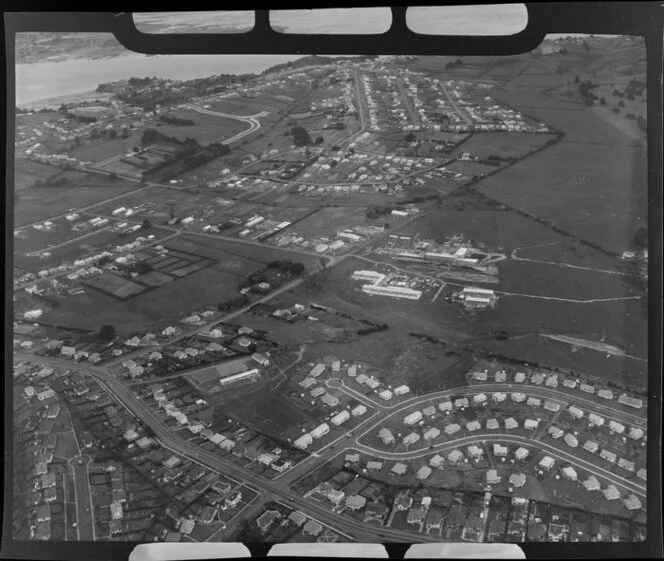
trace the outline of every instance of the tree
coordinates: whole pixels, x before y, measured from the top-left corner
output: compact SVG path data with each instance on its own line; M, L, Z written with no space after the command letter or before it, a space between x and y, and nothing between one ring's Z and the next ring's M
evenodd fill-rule
M621 99L618 103L618 107L625 107L625 102L622 100Z
M317 137L314 143L315 145L319 145L323 143L324 142L324 138L320 136L318 137Z
M416 138L415 134L411 132L407 136L406 134L405 141L408 142L412 142L416 140Z
M108 132L109 137L111 140L116 138L117 136L117 131L114 129L110 129Z
M600 103L603 107L604 106L606 105L606 101L604 97L601 97L600 99Z
M99 335L100 337L107 340L111 340L115 337L116 331L114 326L112 325L104 325L100 328Z
M634 235L633 242L635 247L640 250L647 248L648 244L648 232L647 227L642 226L637 229Z
M144 230L151 229L152 225L149 219L145 218L143 221L142 225L142 229L146 229Z
M580 82L580 78L577 74L574 79L574 83L577 84L581 83Z
M117 173L113 172L112 171L109 175L109 179L112 180L116 180L118 178Z

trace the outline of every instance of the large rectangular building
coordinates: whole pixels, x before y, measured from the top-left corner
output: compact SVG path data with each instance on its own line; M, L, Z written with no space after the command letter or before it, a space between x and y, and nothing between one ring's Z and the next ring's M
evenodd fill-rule
M362 291L369 294L417 300L421 297L422 291L411 289L406 287L390 286L381 286L369 284L361 287Z

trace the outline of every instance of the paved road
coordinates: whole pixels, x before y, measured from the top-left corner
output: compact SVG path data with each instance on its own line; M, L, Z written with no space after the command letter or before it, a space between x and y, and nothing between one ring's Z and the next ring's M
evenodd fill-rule
M274 481L267 481L261 476L249 472L237 465L199 447L175 435L147 405L138 399L128 387L104 370L86 366L82 370L95 378L106 391L115 398L133 415L139 419L153 431L162 444L201 464L251 485L262 492L271 494L306 512L310 512L322 521L352 535L357 535L357 524L293 493L288 486L299 476L300 470L296 469L286 472L287 476ZM608 480L618 488L645 497L645 488L545 443L534 443L530 439L508 435L476 435L448 442L428 450L418 451L417 455L428 455L436 451L460 446L481 440L490 440L536 446L553 455ZM359 444L356 438L338 447L329 445L327 451L316 455L316 464L326 461L335 455L346 450L358 449L374 455L385 456L387 453ZM383 528L369 530L363 527L363 533L369 535L376 541L407 541L412 540L412 534ZM19 359L71 368L71 364L64 360L45 357L33 357L29 355L17 355ZM423 541L438 541L434 537L420 536ZM421 401L431 398L414 398ZM481 386L472 386L474 391Z
M94 515L89 478L88 464L92 459L86 455L80 455L70 459L68 463L73 469L74 484L75 490L77 519L78 541L95 541Z
M257 118L268 115L270 113L266 111L250 116L238 116L216 111L207 110L194 105L186 105L184 106L202 114L227 118L244 122L249 124L249 128L241 132L226 140L222 141L222 144L227 145L252 133L259 129L261 125Z
M365 404L391 413L384 420L409 408L434 400L444 399L456 394L466 394L503 392L508 393L519 392L538 397L562 401L579 406L584 409L589 409L598 413L610 420L643 426L646 420L644 416L635 415L604 405L595 402L580 396L572 395L552 388L527 384L514 384L500 383L478 384L462 386L411 398L396 404L390 405L376 401L347 386L341 378L330 378L325 382L332 387L336 387L346 392L354 398L362 400Z
M356 522L333 513L328 509L289 491L287 481L269 481L259 475L251 473L234 463L205 450L174 434L170 428L165 425L147 405L138 399L128 387L104 370L86 366L78 369L94 377L111 396L116 398L128 411L154 432L158 440L165 446L194 461L252 486L262 493L271 494L292 506L313 515L324 523L337 528L351 535L356 535L359 530ZM380 529L363 530L363 534L370 537L377 542L384 541L386 537L391 541L408 542L412 541L412 533L380 528ZM35 361L61 367L66 361L44 357L34 357ZM440 541L422 536L422 541Z

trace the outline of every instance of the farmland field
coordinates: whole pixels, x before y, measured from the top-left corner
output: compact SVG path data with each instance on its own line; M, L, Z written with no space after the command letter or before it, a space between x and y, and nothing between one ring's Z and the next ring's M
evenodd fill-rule
M119 179L111 180L104 176L78 171L63 172L58 168L51 166L47 166L50 171L45 177L59 172L68 179L68 184L61 187L27 187L14 192L14 226L18 227L62 214L73 208L83 208L115 196L135 190L139 185ZM43 179L44 168L34 169L39 176L33 177Z
M363 310L364 317L386 323L392 327L399 325L402 332L424 333L448 342L461 342L465 339L475 338L475 342L494 339L496 331L505 330L512 338L540 332L572 335L597 341L603 338L606 342L626 349L628 353L645 358L647 346L647 320L643 304L638 300L620 300L592 303L581 303L503 295L494 309L483 309L470 316L456 304L448 303L441 296L434 305L424 299L414 301L366 295L359 290L357 284L349 279L353 270L371 268L367 262L356 258L350 258L328 270L326 282L309 298L350 314L354 310ZM541 291L559 298L584 299L621 297L629 290L614 278L608 285L604 274L587 272L571 285L565 275L553 273L550 266L518 268L523 263L514 263L514 270L505 276L497 290L504 290L503 283L519 288L520 279L528 275L540 278ZM561 353L560 349L545 345L538 357L540 362L558 366L569 367L568 353ZM623 359L614 356L610 362L616 366L612 372L606 371L606 361L585 361L588 373L619 377ZM306 284L295 289L295 294L304 299L309 289ZM371 335L364 339L389 338L392 329L382 333ZM512 340L499 343L506 355L511 344ZM605 289L604 296L598 294L603 285ZM623 322L616 322L614 318L624 318ZM592 351L600 359L602 354ZM353 342L344 346L349 349Z
M493 133L479 133L473 134L462 144L449 153L449 157L455 157L464 152L468 152L481 158L482 159L492 155L503 157L518 157L544 145L554 137L553 135L504 132L497 132Z

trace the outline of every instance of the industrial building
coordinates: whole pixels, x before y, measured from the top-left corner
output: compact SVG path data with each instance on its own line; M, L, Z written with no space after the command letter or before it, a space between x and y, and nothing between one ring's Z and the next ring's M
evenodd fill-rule
M243 372L220 379L220 384L223 386L240 380L253 378L259 374L259 370L255 368Z

